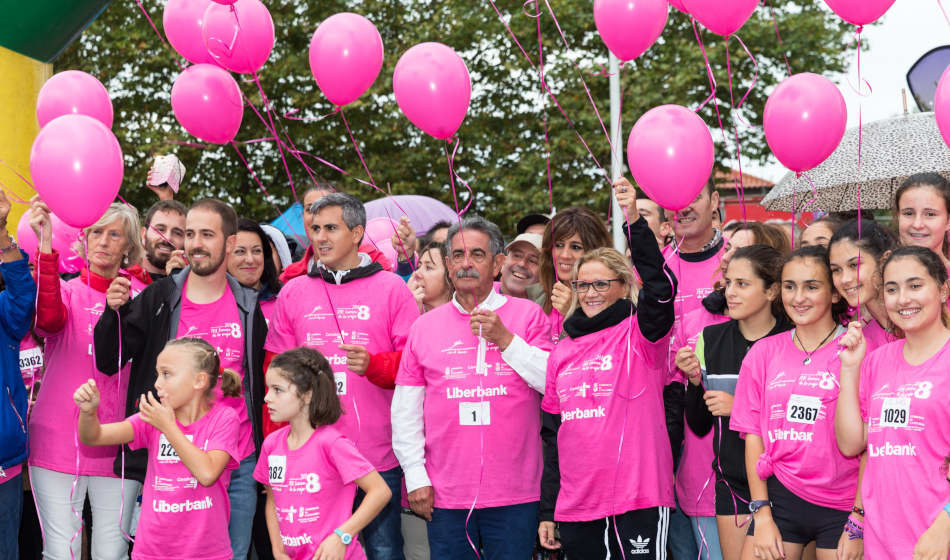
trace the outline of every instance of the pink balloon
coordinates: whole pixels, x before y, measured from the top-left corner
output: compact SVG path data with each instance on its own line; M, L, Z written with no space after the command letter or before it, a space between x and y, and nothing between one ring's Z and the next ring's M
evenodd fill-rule
M123 179L123 156L119 143L111 131L100 121L85 115L66 115L53 120L43 127L33 142L30 160L30 170L36 191L53 212L69 225L79 228L87 227L95 222L115 199Z
M215 61L205 46L202 34L204 15L211 2L207 0L168 0L163 13L163 26L168 39L173 48L184 58L195 64L206 63L214 63Z
M80 271L83 264L83 257L74 250L73 244L79 240L80 230L65 223L53 213L51 217L52 235L52 246L59 254L59 273L73 274ZM37 238L29 224L31 210L27 210L21 217L17 227L17 244L32 258L37 254L39 243Z
M363 245L369 245L382 252L390 263L397 263L397 251L393 248L391 238L399 224L387 217L380 217L369 220L366 225Z
M200 139L216 144L225 144L232 141L240 128L243 116L243 101L240 88L230 73L219 67L208 64L198 64L186 68L176 79L171 92L171 104L175 115L180 124L190 133Z
M826 4L838 15L843 19L848 22L855 25L861 26L869 24L877 20L894 4L895 0L825 0Z
M209 5L204 15L203 40L207 49L218 63L229 70L244 74L252 74L259 70L267 61L274 47L275 37L273 20L266 6L258 0L237 0L231 5L225 5L216 1Z
M777 159L789 169L799 173L814 168L831 155L840 143L846 130L847 112L844 98L836 85L822 76L811 73L802 73L791 76L780 83L767 100L763 117L764 130L767 142Z
M689 13L683 3L683 0L669 0L669 3L674 7L680 11L687 14Z
M652 109L642 115L632 129L627 144L628 163L636 182L652 200L665 209L677 211L689 206L705 185L712 172L714 157L714 145L709 129L704 121L692 111L678 105L663 105Z
M215 2L222 5L230 5L234 4L237 0L212 0Z
M950 145L950 78L947 77L950 75L950 67L947 68L940 79L935 93L934 106L934 112L937 124L942 137L949 147Z
M372 86L379 74L383 61L383 43L377 28L365 17L352 13L339 13L328 18L319 25L311 40L309 54L310 68L317 83L324 95L335 105L342 106L355 101Z
M629 61L637 58L653 45L662 32L666 24L669 10L667 0L595 0L593 6L595 25L602 39L610 51L622 61Z
M107 127L111 128L113 121L113 107L107 90L97 78L85 72L74 70L68 70L56 74L47 81L40 90L37 100L37 118L41 128L54 119L63 115L76 114L88 115L100 121Z
M461 125L468 111L471 95L471 79L465 63L453 49L441 43L427 42L413 46L402 55L394 69L393 84L396 101L400 108L410 121L425 132L439 139L447 139L453 136Z
M760 0L681 0L688 12L704 26L715 33L724 36L732 35L742 27L751 16Z

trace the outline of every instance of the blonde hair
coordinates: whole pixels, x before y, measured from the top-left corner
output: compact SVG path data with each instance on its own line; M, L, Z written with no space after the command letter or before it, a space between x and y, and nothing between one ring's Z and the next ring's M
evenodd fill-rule
M602 247L586 252L581 258L576 261L573 272L573 279L577 279L581 266L593 261L600 262L619 278L627 288L629 297L634 300L636 287L632 265L626 257L618 251L610 247ZM577 293L572 290L572 303L568 315L572 315L579 305Z
M169 341L164 348L182 347L188 350L192 355L195 371L207 373L209 380L209 384L206 390L206 395L210 397L215 386L220 378L222 392L224 396L233 397L241 396L243 387L238 373L229 369L221 369L220 359L216 350L205 340L194 337L182 337Z
M141 223L137 212L134 208L122 203L112 203L101 217L93 224L83 229L83 235L87 237L93 229L104 227L117 220L122 220L122 228L127 241L127 249L120 267L125 268L140 263L144 255L144 249L140 239ZM77 253L83 256L84 250L80 243Z

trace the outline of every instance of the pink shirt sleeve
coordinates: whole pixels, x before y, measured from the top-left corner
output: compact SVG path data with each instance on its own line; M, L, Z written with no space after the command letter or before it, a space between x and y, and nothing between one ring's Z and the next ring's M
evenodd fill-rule
M128 444L130 449L148 449L150 445L152 432L156 429L141 419L139 414L137 413L127 419L133 427L133 440Z
M872 375L876 361L872 355L866 355L862 362L860 370L858 395L860 412L862 420L866 423L869 421L870 411L870 400L872 389Z
M293 328L293 321L291 317L289 307L293 307L291 300L293 295L292 291L285 288L278 297L269 326L265 344L265 350L278 354L291 349L297 346Z
M540 307L536 307L533 311L531 319L527 323L524 340L530 345L549 352L555 347L551 339L551 322Z
M272 451L274 438L268 436L263 443L258 461L253 472L253 478L260 483L264 485L269 485L268 458Z
M415 354L415 341L418 328L412 328L410 334L403 350L402 356L396 378L396 385L422 386L426 385L424 377L424 373Z
M359 452L353 442L344 437L340 437L333 442L329 450L328 457L330 461L336 468L344 484L349 484L375 471L374 468Z
M729 427L734 431L744 434L762 435L760 420L763 397L763 389L762 385L765 374L765 365L760 357L763 348L767 347L767 344L759 344L752 347L742 362L738 379Z
M236 469L239 465L239 461L243 458L240 453L239 436L241 425L233 409L225 407L215 418L213 426L209 431L205 451L220 450L226 452L231 457L226 469Z
M556 357L556 352L552 352L547 362L545 391L542 399L541 406L543 411L556 415L560 414L559 398L556 389L556 382L558 374L559 365L559 361ZM562 344L567 343L562 340Z
M400 278L399 285L394 290L390 301L392 317L392 325L390 330L394 352L404 350L412 324L421 316L412 293Z

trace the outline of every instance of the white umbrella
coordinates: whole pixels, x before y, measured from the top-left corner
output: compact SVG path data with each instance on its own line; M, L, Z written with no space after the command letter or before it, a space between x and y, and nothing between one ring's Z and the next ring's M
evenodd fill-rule
M886 209L892 207L894 192L907 177L920 172L936 172L950 175L950 150L942 139L933 112L900 115L866 124L862 127L861 160L860 175L858 168L858 127L853 127L846 132L840 145L825 162L801 177L789 172L760 203L767 209L792 212L821 210L827 212L858 210L858 185L860 184L861 209ZM813 190L817 190L817 201L810 203L815 198Z

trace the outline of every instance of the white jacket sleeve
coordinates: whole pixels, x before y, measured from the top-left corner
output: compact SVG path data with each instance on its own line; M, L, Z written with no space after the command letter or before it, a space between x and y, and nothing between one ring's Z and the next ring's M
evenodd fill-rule
M391 407L392 436L394 452L404 472L407 491L411 492L417 489L432 485L425 468L425 455L424 408L425 386L396 385Z
M550 353L530 345L518 335L514 335L512 342L502 353L502 357L530 387L543 395L545 391L547 362Z

